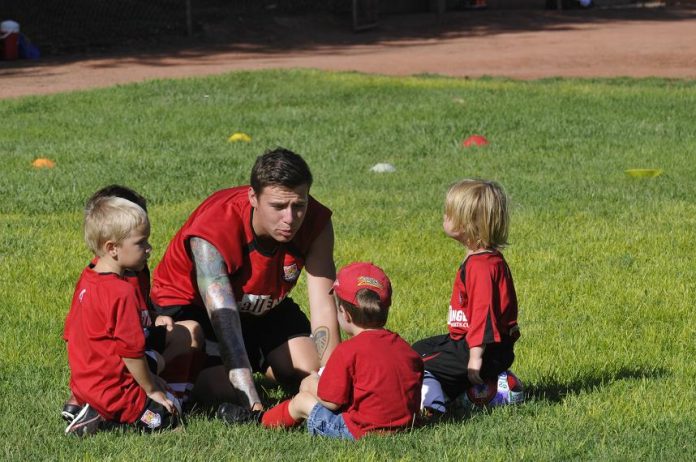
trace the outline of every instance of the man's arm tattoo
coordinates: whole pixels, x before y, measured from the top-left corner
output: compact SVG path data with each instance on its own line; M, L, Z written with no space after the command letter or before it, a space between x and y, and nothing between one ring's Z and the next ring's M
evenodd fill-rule
M326 351L329 344L330 336L330 332L327 326L320 326L313 332L312 337L314 341L320 360L322 359Z
M227 276L227 269L223 258L214 246L202 238L192 237L189 244L193 256L196 269L196 275L199 280L202 277L214 277L222 275Z
M221 359L227 371L230 382L240 393L240 397L249 401L248 406L260 401L254 385L252 372L243 340L240 318L232 287L224 260L216 248L211 244L203 239L194 237L190 241L190 246L195 266L198 289L203 300L218 341Z

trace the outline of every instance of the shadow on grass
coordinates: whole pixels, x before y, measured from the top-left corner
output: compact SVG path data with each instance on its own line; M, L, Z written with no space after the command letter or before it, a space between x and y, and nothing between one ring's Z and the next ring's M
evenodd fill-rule
M615 382L626 380L657 379L670 375L667 369L659 368L629 367L622 367L617 370L601 372L594 375L583 376L569 382L556 381L552 378L538 383L526 385L526 401L545 402L554 404L562 402L569 396L596 391ZM276 383L264 378L256 381L265 407L269 409L285 399L291 398L294 394L293 390L286 390ZM419 419L416 428L435 426L441 423L452 422L461 422L480 414L481 410L474 410L456 407L443 416L435 415ZM217 406L204 406L196 405L188 411L192 415L203 416L210 419L215 419ZM489 408L482 412L490 412Z
M283 386L272 380L265 377L260 374L256 374L255 379L255 384L265 409L269 409L283 401L292 398L299 390L298 385L291 385ZM215 419L217 411L221 403L210 403L206 404L198 403L193 403L186 407L186 413L189 415L194 415L210 419Z
M532 384L525 384L525 401L555 404L562 402L569 396L577 395L583 393L596 391L608 385L619 381L628 380L655 379L668 376L669 372L665 369L660 368L622 367L615 371L598 372L598 374L583 376L569 382L560 382L552 379ZM441 423L467 421L480 414L493 412L493 408L472 408L455 404L445 415L437 415L423 419L419 426L424 427L437 425Z
M607 371L594 375L590 375L578 378L569 382L560 382L556 381L552 378L548 378L548 380L526 386L526 400L541 401L556 403L562 402L568 395L575 395L585 392L595 391L615 382L625 380L655 379L667 376L670 373L665 369L660 368L622 367L615 371Z

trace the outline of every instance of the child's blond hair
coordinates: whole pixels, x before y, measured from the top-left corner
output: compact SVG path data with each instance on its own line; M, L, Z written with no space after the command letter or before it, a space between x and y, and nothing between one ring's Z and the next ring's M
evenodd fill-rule
M445 214L452 224L455 231L461 232L468 246L478 248L486 248L501 249L508 244L509 213L508 208L508 198L502 186L493 181L477 179L465 179L457 182L450 187L445 197Z
M120 243L127 239L133 231L144 226L149 227L149 222L147 214L140 206L128 200L119 197L107 196L89 202L85 210L84 225L84 239L89 249L97 256L102 256L104 244L108 241Z

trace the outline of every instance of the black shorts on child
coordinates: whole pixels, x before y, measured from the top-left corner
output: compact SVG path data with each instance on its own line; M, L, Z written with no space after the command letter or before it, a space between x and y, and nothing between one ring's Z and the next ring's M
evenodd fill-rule
M166 335L167 331L166 326L152 326L144 329L145 337L145 349L150 350L156 351L161 354L163 353L166 345Z
M163 405L148 398L146 402L144 410L134 424L137 428L147 432L155 432L165 430L173 429L179 426L181 422L180 416L171 414Z
M158 374L158 366L156 358L155 360L156 355L151 352L155 352L160 355L164 352L166 340L166 326L154 326L149 328L145 328L144 331L146 337L145 342L145 358L147 361L149 369L156 375Z
M419 353L424 362L425 371L431 373L441 384L444 392L449 398L453 399L471 386L468 377L469 348L465 340L455 340L446 334L423 339L411 345L415 351ZM496 343L487 345L484 353L480 375L483 379L496 378L498 374L509 369L514 360L514 348L512 343Z
M137 419L132 423L120 423L113 421L102 420L99 425L98 431L123 430L130 428L134 428L148 433L174 429L183 423L180 415L173 415L162 405L147 397L143 410Z

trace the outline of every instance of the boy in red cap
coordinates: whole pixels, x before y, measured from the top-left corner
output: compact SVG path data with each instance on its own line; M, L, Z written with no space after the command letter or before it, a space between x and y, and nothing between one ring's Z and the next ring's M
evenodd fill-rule
M356 440L371 432L391 432L410 427L420 407L420 391L423 375L423 364L418 354L398 335L384 328L391 302L392 290L390 280L380 268L370 263L359 262L348 265L340 270L332 289L336 298L339 324L342 330L352 337L339 345L331 355L321 375L314 373L303 380L298 394L265 412L254 411L232 404L222 404L217 415L228 423L256 421L267 427L296 427L306 420L309 434Z

